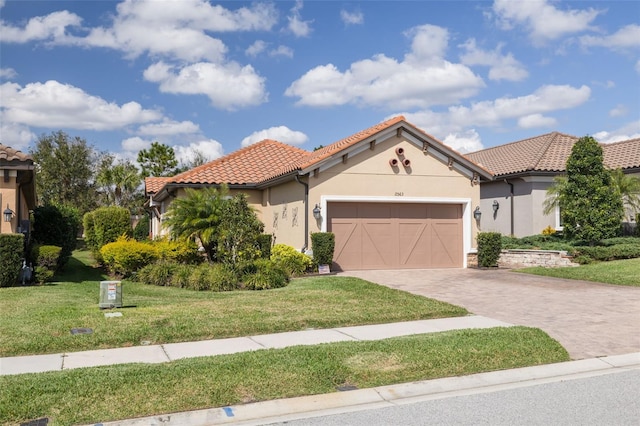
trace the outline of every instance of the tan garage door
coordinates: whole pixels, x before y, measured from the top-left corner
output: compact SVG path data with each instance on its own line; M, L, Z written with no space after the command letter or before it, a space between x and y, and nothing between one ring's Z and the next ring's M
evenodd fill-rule
M334 257L334 268L345 270L376 269L454 268L463 266L462 215L462 206L453 204L360 203L333 202L328 204L328 230L334 233L336 242Z

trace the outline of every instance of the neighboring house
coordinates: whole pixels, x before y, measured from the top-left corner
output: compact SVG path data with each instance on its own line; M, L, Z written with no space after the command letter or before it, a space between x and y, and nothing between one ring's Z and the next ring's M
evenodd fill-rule
M520 237L537 234L549 226L557 230L562 229L559 211L549 215L542 214L547 189L553 182L554 177L564 174L567 160L578 137L555 132L486 149L465 155L471 160L491 171L495 175L492 181L483 181L481 188L481 209L483 213L480 225L481 231L493 231ZM640 138L602 145L603 149L605 167L612 169L620 168L627 174L640 176Z
M491 173L406 121L400 115L313 152L309 152L272 140L265 140L173 177L146 179L147 208L152 212L151 230L154 237L167 232L162 226L162 219L174 197L183 196L185 189L227 184L232 192L243 191L265 225L265 232L274 235L276 243L284 243L304 251L310 248L310 232L332 231L336 238L334 268L345 270L370 269L466 267L468 253L473 250L478 229L473 213L480 202L480 182L492 179Z
M0 225L0 233L28 233L30 229L29 212L36 207L35 168L33 158L29 155L4 145L0 144L0 209L3 213Z

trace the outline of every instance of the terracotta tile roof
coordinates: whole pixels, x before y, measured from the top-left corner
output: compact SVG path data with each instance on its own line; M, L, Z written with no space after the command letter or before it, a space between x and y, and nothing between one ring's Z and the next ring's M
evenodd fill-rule
M146 177L145 180L145 190L147 194L151 194L159 192L164 186L167 182L171 180L171 177Z
M346 148L356 144L367 138L400 122L406 119L402 116L397 116L388 120L356 133L311 153L301 160L297 167L303 169L308 168L338 152Z
M496 175L502 175L518 173L529 171L543 171L556 172L564 170L566 161L577 138L573 136L557 132L553 132L531 138L494 147L472 153L467 153L466 157L490 170Z
M33 162L33 159L31 155L22 152L5 145L0 144L0 161L5 162Z
M472 153L466 154L467 157L494 172L497 176L530 172L561 172L565 171L567 160L578 137L557 132L553 132L531 138L494 147ZM640 138L609 144L602 144L605 166L609 168L631 168L640 167Z
M640 138L639 138L603 145L604 157L604 162L607 167L613 169L619 168L623 169L640 168Z

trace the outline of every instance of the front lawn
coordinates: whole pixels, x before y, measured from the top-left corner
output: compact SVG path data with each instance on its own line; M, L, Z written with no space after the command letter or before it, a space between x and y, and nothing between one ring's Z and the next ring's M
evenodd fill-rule
M334 392L339 385L350 385L363 388L512 368L566 361L570 358L561 345L540 330L523 327L510 327L478 330L463 330L365 342L346 342L271 350L262 350L231 355L190 359L155 365L132 364L13 376L0 376L0 424L15 424L48 416L50 424L92 424L112 420L245 403L273 399Z
M640 286L640 258L635 259L621 260L595 263L576 267L550 268L540 267L524 268L517 271L521 272L545 276L598 282L618 285L635 286Z
M104 312L98 308L100 271L89 266L90 259L85 251L76 251L60 281L43 286L0 288L0 356L54 353L97 349L245 336L318 328L328 328L467 315L467 311L463 308L370 283L356 278L331 276L295 279L285 288L262 291L213 292L151 286L130 282L123 282L123 308L115 310L122 313L123 317L105 318ZM70 335L72 328L92 328L94 333Z

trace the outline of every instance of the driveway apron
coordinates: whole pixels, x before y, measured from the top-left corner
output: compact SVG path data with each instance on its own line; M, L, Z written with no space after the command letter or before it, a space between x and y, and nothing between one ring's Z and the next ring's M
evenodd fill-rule
M562 344L568 351L572 359L579 359L640 352L640 287L629 287L529 275L502 269L490 270L468 269L438 269L428 270L349 271L342 274L361 278L372 282L465 307L472 313L515 324L540 328Z

